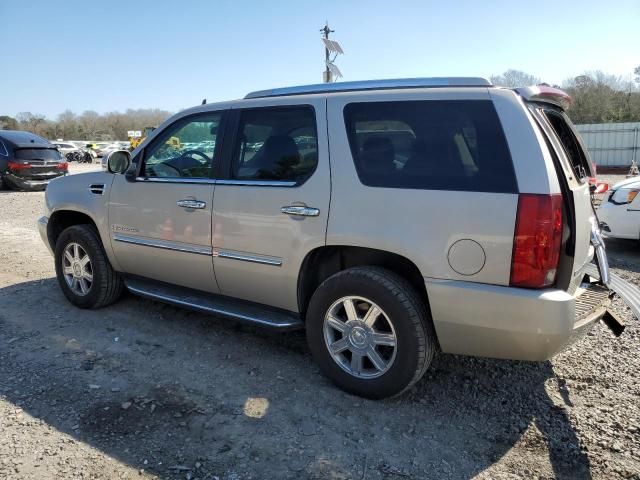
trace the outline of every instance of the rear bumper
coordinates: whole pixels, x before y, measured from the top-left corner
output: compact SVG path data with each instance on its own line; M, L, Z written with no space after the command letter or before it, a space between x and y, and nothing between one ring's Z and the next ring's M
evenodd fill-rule
M583 335L605 314L609 301L608 291L602 287L597 295L580 287L573 296L562 290L531 290L458 281L425 280L433 320L442 352L449 353L509 359L536 361L546 360Z
M33 179L20 177L10 173L7 173L3 178L6 182L15 188L23 190L41 190L45 189L48 183L55 178L57 178L65 174L58 175L44 180L40 179Z

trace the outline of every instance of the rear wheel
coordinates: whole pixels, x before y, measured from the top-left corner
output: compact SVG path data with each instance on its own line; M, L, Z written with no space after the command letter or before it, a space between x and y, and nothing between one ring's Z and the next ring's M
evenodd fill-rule
M118 273L113 270L104 252L96 229L89 225L75 225L64 230L60 235L56 243L55 254L55 265L58 282L64 294L69 301L80 308L99 308L115 302L120 296L123 290L123 282Z
M436 339L426 306L411 285L401 277L387 270L375 267L357 267L337 273L321 284L312 297L307 314L307 337L310 349L324 374L346 391L369 398L382 398L400 394L420 379L430 364L436 349Z

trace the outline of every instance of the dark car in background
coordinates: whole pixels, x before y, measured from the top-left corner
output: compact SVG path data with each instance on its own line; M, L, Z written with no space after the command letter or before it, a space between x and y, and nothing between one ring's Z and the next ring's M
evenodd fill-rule
M44 190L49 181L57 177L67 174L68 166L67 162L54 145L45 139L32 133L22 131L0 130L0 189L6 186L22 190Z

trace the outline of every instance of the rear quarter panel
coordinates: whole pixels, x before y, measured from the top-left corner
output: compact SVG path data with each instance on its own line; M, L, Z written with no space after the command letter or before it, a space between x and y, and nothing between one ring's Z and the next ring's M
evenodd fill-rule
M391 91L382 93L360 92L331 95L328 100L328 126L330 146L332 193L326 245L350 245L368 247L400 254L415 263L424 277L462 280L502 285L509 283L513 236L518 194L505 194L370 187L360 183L353 161L346 132L343 109L350 102L374 101L491 99L487 89L456 88ZM481 244L486 258L481 271L471 275L464 275L453 270L448 259L448 252L452 245L460 239L469 239Z

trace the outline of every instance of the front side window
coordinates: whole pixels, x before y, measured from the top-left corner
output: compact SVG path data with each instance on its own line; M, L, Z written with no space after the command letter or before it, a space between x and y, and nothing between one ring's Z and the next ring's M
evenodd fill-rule
M358 175L363 184L375 187L401 188L508 193L517 193L517 184L509 151L499 119L491 101L408 101L353 103L344 107L345 121L351 149Z
M179 121L162 132L145 151L145 159L142 171L144 177L185 178L211 178L216 166L215 149L218 129L221 119L221 113L213 113L189 118L185 120Z
M277 107L246 110L241 113L239 132L235 146L232 173L233 178L239 180L274 181L303 182L315 171L318 160L317 135L314 110L310 107L303 106L299 107Z

